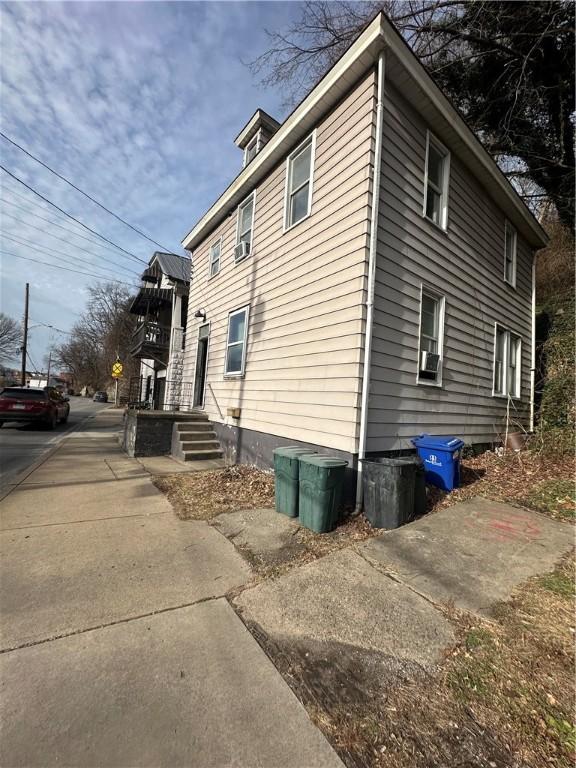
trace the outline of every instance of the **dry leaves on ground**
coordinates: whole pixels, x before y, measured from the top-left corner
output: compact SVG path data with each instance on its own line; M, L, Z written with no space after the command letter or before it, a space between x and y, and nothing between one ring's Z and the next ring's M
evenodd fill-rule
M456 627L458 639L435 675L407 669L396 674L375 674L373 656L357 649L347 649L336 658L328 658L325 643L310 645L303 654L285 639L276 644L267 637L258 639L348 768L429 768L443 766L474 766L478 768L534 768L545 765L554 768L571 768L576 751L576 730L573 717L574 678L573 615L574 583L574 558L570 555L554 572L535 578L518 588L510 601L498 605L491 621L446 607L447 614ZM332 682L332 688L321 692L319 681ZM332 674L340 663L348 674ZM350 652L357 654L351 666Z
M574 485L575 463L573 457L561 457L543 456L527 451L499 456L494 451L487 451L480 455L462 460L461 487L450 493L432 487L428 488L428 511L435 511L469 499L475 496L480 496L531 508L560 519L570 519L574 514Z
M264 507L274 506L274 474L244 465L234 465L221 470L164 476L154 478L154 483L162 492L166 493L177 514L180 519L208 520L222 513Z

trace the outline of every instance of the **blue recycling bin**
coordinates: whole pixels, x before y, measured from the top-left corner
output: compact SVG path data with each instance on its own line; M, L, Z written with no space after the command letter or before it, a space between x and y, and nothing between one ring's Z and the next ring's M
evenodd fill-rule
M436 486L444 490L450 491L458 487L460 483L460 464L461 450L465 442L459 438L451 436L432 436L425 433L411 440L424 463L426 483Z

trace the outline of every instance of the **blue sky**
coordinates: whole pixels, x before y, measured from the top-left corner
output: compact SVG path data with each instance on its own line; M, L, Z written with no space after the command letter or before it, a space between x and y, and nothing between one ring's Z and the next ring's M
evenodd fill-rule
M282 94L261 89L241 60L249 60L266 48L265 28L282 29L298 11L296 3L193 2L53 3L28 2L0 4L0 122L3 132L155 240L180 254L180 240L238 172L243 157L232 141L258 106L282 120ZM37 324L44 323L68 331L85 307L86 287L96 279L18 259L15 254L136 283L142 264L98 243L98 239L64 217L1 171L0 238L1 311L21 319L25 283L30 282L31 358L41 369L48 347L66 337ZM0 138L2 164L55 203L146 262L155 247L126 228Z

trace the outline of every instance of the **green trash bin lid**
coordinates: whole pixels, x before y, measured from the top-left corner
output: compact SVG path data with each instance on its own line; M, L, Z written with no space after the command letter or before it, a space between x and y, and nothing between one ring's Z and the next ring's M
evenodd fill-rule
M286 447L281 447L274 450L274 455L292 458L302 455L311 453L310 449L305 449L295 446L290 446Z
M307 455L300 458L301 461L321 467L326 468L346 467L348 465L348 461L334 457L323 456L315 454L316 455Z

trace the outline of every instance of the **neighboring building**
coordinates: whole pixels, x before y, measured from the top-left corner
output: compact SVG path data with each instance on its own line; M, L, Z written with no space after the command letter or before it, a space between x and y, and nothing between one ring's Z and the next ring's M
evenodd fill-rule
M190 281L190 260L174 254L155 252L141 278L141 286L130 307L130 312L138 316L138 323L133 335L130 353L135 358L140 360L140 376L130 385L130 399L134 402L145 403L155 409L169 409L177 407L185 393L182 382L182 367L188 308L188 296Z
M194 280L191 287L184 378L194 385L193 405L207 412L228 458L270 466L273 447L297 443L346 457L355 468L359 457L411 448L410 438L423 432L460 435L468 443L492 442L509 415L529 427L533 397L534 339L533 252L547 243L545 233L460 116L383 14L378 16L281 126L259 110L236 140L244 154L241 172L182 242L193 256Z
M69 381L67 377L62 375L58 376L50 376L49 382L46 373L40 373L27 377L27 386L34 388L43 388L49 386L54 388L64 394L68 394L70 391Z

